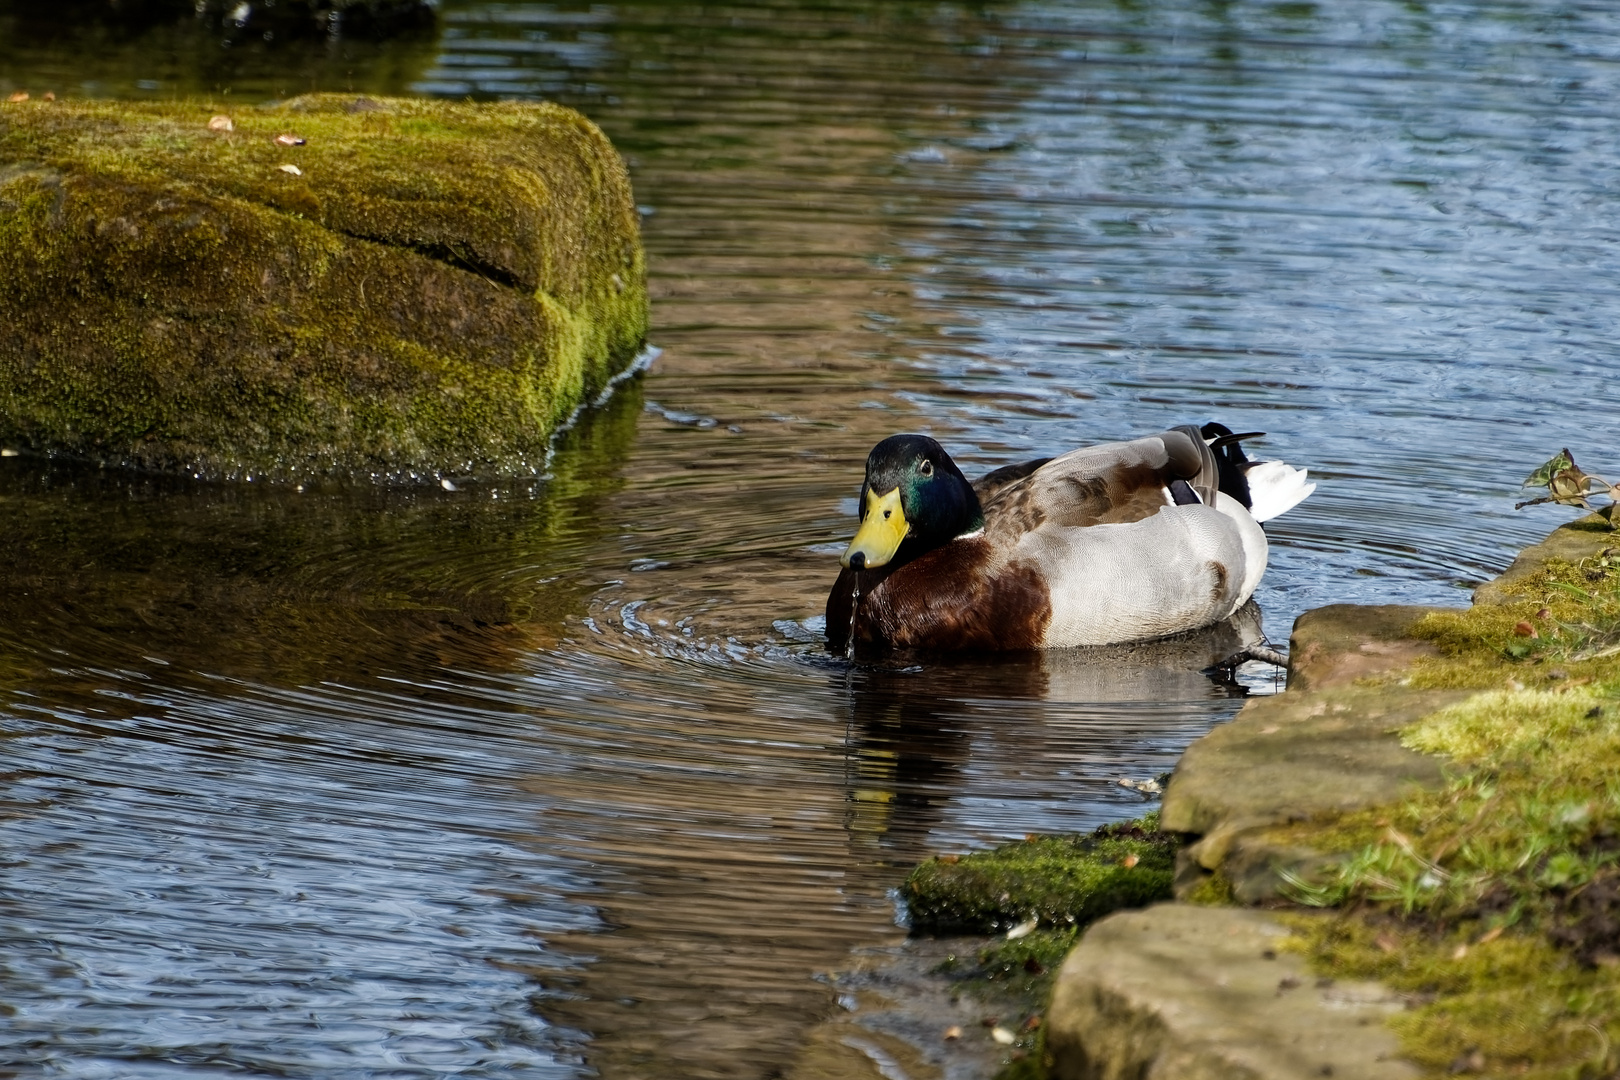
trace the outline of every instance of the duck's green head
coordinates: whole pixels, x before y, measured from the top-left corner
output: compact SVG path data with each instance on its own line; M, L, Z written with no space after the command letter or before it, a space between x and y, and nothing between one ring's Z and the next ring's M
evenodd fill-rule
M906 561L983 526L983 514L976 494L955 463L934 439L918 434L900 434L883 440L869 453L861 496L861 526L841 560L843 567L861 570Z

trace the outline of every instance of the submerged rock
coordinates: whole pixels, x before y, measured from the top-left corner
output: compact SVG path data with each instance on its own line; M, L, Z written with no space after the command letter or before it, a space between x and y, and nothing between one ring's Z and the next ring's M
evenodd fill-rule
M627 173L606 137L582 115L551 104L474 105L316 94L271 107L224 110L211 104L0 103L0 432L0 445L193 475L291 478L363 474L392 479L457 474L522 475L541 469L554 428L628 366L643 343L647 322L644 258Z

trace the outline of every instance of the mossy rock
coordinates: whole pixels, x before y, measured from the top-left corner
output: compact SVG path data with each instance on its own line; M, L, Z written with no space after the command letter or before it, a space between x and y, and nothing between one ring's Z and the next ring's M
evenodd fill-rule
M1538 579L1554 561L1578 565L1612 547L1620 547L1620 532L1613 529L1607 520L1596 513L1560 525L1541 542L1525 548L1501 575L1477 587L1473 599L1476 606L1506 606L1526 599L1526 589L1533 591Z
M995 933L1035 918L1042 926L1060 928L1082 925L1117 909L1144 906L1171 897L1175 856L1181 845L1180 837L1157 831L1157 814L1139 821L1104 827L1087 836L1039 837L964 856L940 856L914 868L902 888L914 931L944 933Z
M227 131L212 105L28 101L0 106L0 446L203 476L295 479L324 474L404 479L444 474L525 475L542 470L554 428L628 365L643 343L647 322L644 257L627 173L607 138L583 116L551 104L468 104L314 94L272 107L232 109Z

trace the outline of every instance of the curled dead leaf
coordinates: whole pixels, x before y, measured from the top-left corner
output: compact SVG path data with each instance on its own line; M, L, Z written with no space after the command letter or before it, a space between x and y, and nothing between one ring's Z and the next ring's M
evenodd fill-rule
M294 176L302 176L302 170L297 166L289 163L285 163L278 166L279 170Z
M1554 501L1563 502L1576 502L1584 505L1584 497L1588 492L1588 476L1572 464L1571 466L1556 473L1547 484L1548 490Z
M1489 943L1497 939L1503 934L1505 927L1501 926L1496 926L1482 935L1476 944L1481 945Z

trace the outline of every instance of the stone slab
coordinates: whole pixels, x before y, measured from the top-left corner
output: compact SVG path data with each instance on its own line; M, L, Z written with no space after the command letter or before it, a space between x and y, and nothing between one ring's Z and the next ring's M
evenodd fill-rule
M1375 983L1320 981L1308 972L1302 959L1278 948L1289 932L1271 917L1253 910L1166 904L1107 917L1088 929L1061 969L1046 1024L1053 1080L1301 1080L1331 1076L1337 1080L1404 1080L1421 1075L1415 1067L1397 1057L1397 1042L1382 1020L1405 1006L1402 999Z
M1396 801L1418 786L1435 786L1443 782L1443 759L1405 749L1394 733L1399 728L1466 696L1466 692L1381 690L1350 687L1309 694L1290 692L1249 702L1235 720L1192 744L1179 762L1163 801L1162 827L1202 837L1182 853L1176 882L1180 896L1207 871L1222 870L1240 900L1252 902L1276 896L1283 883L1283 871L1298 873L1332 854L1279 846L1266 836L1267 830L1313 817Z
M1335 604L1305 612L1296 621L1290 637L1288 690L1298 692L1352 684L1357 680L1384 674L1404 667L1420 656L1438 655L1434 645L1410 638L1411 628L1421 617L1439 608L1401 605L1361 605Z
M1477 588L1472 596L1475 604L1501 605L1524 599L1515 592L1519 585L1554 559L1577 564L1609 547L1620 548L1620 531L1610 529L1605 519L1593 514L1560 526L1541 542L1524 549L1501 575Z

